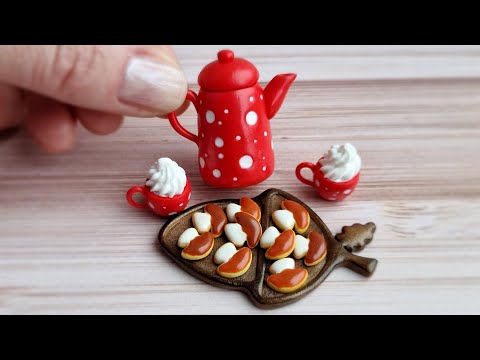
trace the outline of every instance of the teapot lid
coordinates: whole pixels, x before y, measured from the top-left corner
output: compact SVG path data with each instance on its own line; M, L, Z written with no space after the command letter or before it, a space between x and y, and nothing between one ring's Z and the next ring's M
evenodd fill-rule
M217 53L218 60L212 62L204 67L204 69L199 73L198 82L202 90L216 92L237 90L247 88L257 84L259 77L259 73L255 66L247 60L240 58L235 58L233 51L229 50L223 50Z

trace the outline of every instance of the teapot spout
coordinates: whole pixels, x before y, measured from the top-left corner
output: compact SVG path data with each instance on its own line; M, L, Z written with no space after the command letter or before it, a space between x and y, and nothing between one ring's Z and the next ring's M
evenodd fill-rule
M274 77L266 87L264 91L264 95L266 112L268 118L271 119L276 115L280 108L283 102L292 83L296 79L297 75L292 73L287 74L281 74Z

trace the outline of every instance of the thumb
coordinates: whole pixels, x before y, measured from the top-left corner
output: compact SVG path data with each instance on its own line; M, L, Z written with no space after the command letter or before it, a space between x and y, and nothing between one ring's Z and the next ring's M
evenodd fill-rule
M145 117L157 115L164 115L179 108L185 100L187 89L187 82L173 51L170 47L165 45L133 46L119 45L115 46L95 45L32 45L9 45L0 47L0 82L23 88L71 105L116 114Z

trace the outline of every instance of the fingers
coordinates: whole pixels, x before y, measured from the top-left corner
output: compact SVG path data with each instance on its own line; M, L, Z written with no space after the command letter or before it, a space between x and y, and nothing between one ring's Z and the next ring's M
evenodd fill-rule
M45 150L50 153L58 153L66 151L72 148L75 142L76 128L76 122L70 110L67 106L53 100L34 95L28 97L28 112L25 121L25 126L28 131L36 143Z
M92 110L79 108L73 109L54 100L49 99L36 95L32 95L28 100L28 112L25 122L25 127L39 146L48 152L53 153L60 153L71 149L75 143L76 127L76 119L79 119L83 126L92 133L100 135L105 135L115 132L121 125L124 118L120 115L116 115L103 113Z
M185 100L187 89L187 82L173 51L169 46L150 46L56 45L43 46L7 45L0 47L0 82L6 83L30 90L68 104L112 114L148 117L164 115L181 107Z
M123 121L123 117L120 115L109 114L87 109L77 108L75 111L76 116L85 128L91 132L98 135L107 135L112 133L116 131L121 125Z
M186 100L182 105L182 106L175 111L176 115L179 116L185 112L189 107L191 102ZM166 119L168 118L167 114L163 115L159 115L159 117Z
M0 84L0 131L19 125L24 118L25 114L25 109L23 95L19 89L6 85Z

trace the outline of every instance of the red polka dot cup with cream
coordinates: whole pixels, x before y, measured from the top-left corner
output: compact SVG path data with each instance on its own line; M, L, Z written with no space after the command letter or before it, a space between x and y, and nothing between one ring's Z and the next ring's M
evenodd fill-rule
M361 159L353 145L347 143L344 145L333 145L326 154L315 164L308 162L300 163L296 168L296 177L303 183L315 188L320 197L329 201L339 201L343 200L352 194L356 187L360 178ZM306 179L301 173L303 169L310 169L313 174L313 180Z
M199 150L197 159L200 173L204 182L213 187L226 188L240 188L258 184L270 177L274 170L274 149L270 125L270 121L278 112L296 75L292 74L279 74L263 90L258 83L259 74L255 66L247 60L235 57L231 50L223 50L218 53L218 59L205 67L198 76L200 88L198 95L190 89L187 94L187 100L192 102L198 114L198 135L193 134L180 125L175 113L171 113L167 116L176 133L197 144Z
M135 186L129 189L126 195L127 202L133 207L140 209L149 209L159 216L164 217L172 216L185 209L191 197L191 185L184 170L175 162L168 158L159 158L149 170L149 176L143 186ZM134 198L135 194L142 194L146 201L142 203L137 202Z

